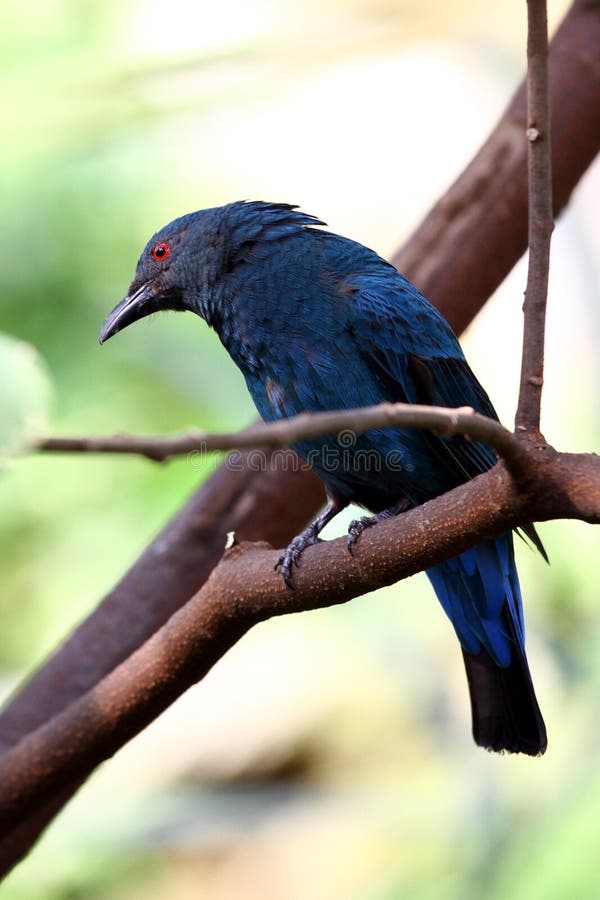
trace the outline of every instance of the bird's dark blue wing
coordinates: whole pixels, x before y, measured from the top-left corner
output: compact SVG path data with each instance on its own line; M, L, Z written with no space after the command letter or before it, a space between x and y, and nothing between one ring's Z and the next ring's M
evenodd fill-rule
M447 323L410 283L398 275L392 279L386 274L386 278L367 285L358 285L354 298L356 305L355 341L362 360L380 383L385 399L448 407L470 406L485 415L497 418L490 400L468 366L457 340ZM458 484L492 467L497 459L493 450L483 444L460 437L444 437L427 431L427 442L438 463L447 467L451 482Z
M385 275L356 280L363 285L355 294L359 324L356 329L360 354L387 393L386 399L452 408L470 406L481 414L497 420L497 415L487 394L472 372L448 323L410 282L394 271L393 277L385 270ZM485 444L457 436L447 437L424 431L429 449L439 464L445 466L458 483L476 476L491 468L496 462L495 452ZM533 525L526 525L516 530L520 537L525 535L548 562L546 551Z

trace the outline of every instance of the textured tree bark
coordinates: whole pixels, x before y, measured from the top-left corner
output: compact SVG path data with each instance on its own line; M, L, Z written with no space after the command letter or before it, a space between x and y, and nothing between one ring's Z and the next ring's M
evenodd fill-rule
M203 587L157 633L98 684L0 758L0 828L9 829L19 825L30 814L110 756L157 717L172 702L205 674L254 624L274 616L336 605L385 585L391 584L462 552L483 538L495 537L530 521L569 516L600 524L600 456L556 453L546 445L528 446L530 465L526 489L518 488L502 464L462 486L362 534L352 556L348 552L346 538L320 543L308 549L294 578L294 590L289 590L274 569L278 554L266 542L240 544L227 551Z

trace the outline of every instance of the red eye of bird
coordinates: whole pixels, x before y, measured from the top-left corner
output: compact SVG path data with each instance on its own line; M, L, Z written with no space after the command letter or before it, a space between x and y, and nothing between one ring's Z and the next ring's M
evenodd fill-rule
M155 260L162 260L166 259L169 255L170 251L169 245L164 242L156 244L152 250L152 255Z

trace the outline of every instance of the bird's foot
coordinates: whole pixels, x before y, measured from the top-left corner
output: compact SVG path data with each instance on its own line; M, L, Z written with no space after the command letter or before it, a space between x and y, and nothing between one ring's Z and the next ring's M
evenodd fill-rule
M274 568L279 570L288 588L294 589L292 574L293 566L299 567L299 561L302 554L307 547L319 542L318 530L314 522L302 532L295 537L281 554Z
M299 568L299 559L306 548L319 542L319 533L334 516L347 505L347 501L340 498L331 489L327 487L327 506L314 521L298 535L294 538L278 559L275 568L280 570L287 587L293 589L292 571L294 565Z
M347 548L351 555L353 554L353 547L356 542L364 530L378 523L381 519L381 514L376 514L378 515L362 516L360 519L352 520L348 528Z
M351 521L348 530L347 548L351 555L353 555L353 548L363 531L382 521L393 517L409 508L410 504L407 500L402 500L390 508L383 510L376 514L368 516L363 516L359 519Z

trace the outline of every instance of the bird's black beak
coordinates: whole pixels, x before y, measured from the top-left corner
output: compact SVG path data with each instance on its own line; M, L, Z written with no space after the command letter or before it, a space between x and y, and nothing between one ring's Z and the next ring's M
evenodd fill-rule
M145 283L127 296L113 309L104 321L99 337L100 344L102 344L115 334L134 322L156 311L158 307L156 292L151 283Z

